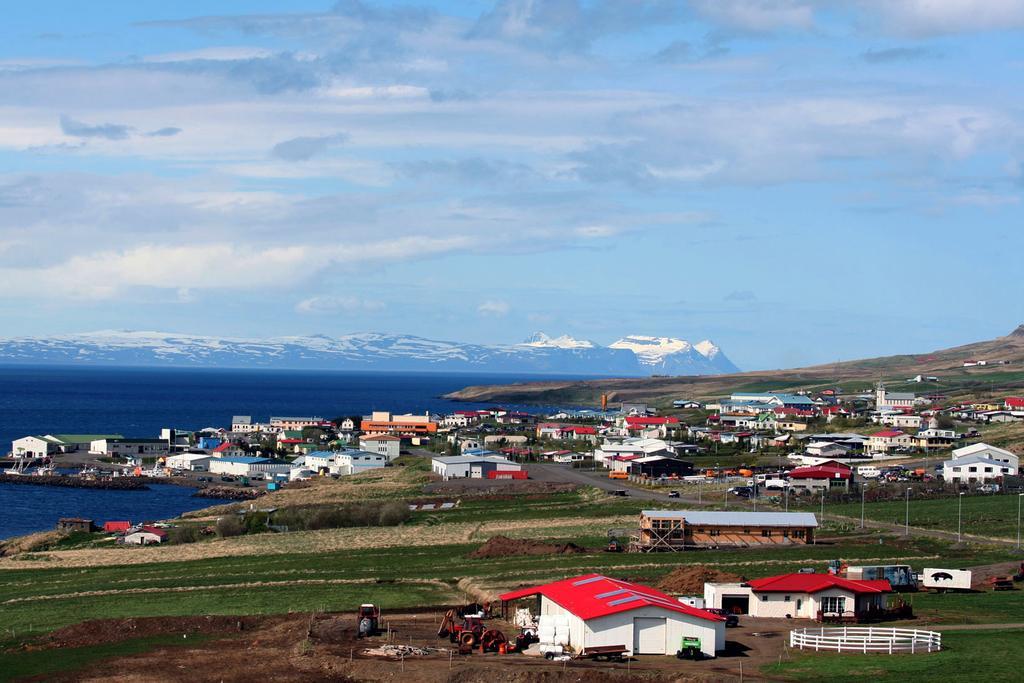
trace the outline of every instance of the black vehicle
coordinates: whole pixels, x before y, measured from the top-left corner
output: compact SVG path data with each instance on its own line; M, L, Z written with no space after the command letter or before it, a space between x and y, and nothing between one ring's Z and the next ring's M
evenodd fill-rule
M628 496L628 492L623 489L617 489L615 490L609 491L609 494L615 496L621 496L623 497Z
M669 498L679 498L680 496L679 492L677 491L671 491L667 494Z
M749 498L753 495L753 491L752 487L746 486L739 486L737 487L733 487L728 490L728 492L736 496L740 497Z
M739 619L737 615L732 613L727 612L719 608L706 608L705 611L706 611L719 616L725 617L726 621L726 628L738 627L739 623Z

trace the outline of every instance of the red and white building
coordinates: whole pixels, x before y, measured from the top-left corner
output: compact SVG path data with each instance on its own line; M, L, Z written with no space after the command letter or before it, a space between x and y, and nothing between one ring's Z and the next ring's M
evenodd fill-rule
M803 618L824 621L830 620L859 621L885 614L887 597L894 592L888 580L852 580L830 574L794 573L737 583L705 583L704 598L706 607L722 609L728 612L768 618Z
M818 465L793 469L789 474L790 491L805 490L811 492L818 492L836 489L849 490L852 479L852 469L848 466L835 461L827 461Z
M700 638L702 653L711 657L725 648L725 621L723 617L685 604L654 588L596 574L587 574L544 585L512 591L500 596L503 613L509 613L512 603L528 599L536 599L530 612L540 615L540 626L543 631L546 621L563 621L568 627L556 629L562 642L556 643L577 653L589 648L618 645L626 647L632 655L673 655L679 650L683 637Z

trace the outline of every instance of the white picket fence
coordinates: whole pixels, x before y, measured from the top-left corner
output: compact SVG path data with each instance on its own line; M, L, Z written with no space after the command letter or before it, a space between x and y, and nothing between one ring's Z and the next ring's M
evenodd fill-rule
M833 651L837 652L894 654L933 652L941 650L941 633L927 630L889 628L869 626L855 626L851 627L817 627L794 629L790 634L790 647L819 651Z

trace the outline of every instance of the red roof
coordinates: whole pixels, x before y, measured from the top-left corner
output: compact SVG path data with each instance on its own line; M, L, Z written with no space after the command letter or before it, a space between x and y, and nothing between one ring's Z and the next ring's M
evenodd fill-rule
M884 430L868 435L871 437L890 438L894 438L905 435L903 431L897 430Z
M838 588L847 590L857 594L865 594L886 593L893 592L890 583L886 580L873 580L867 581L847 579L829 574L809 574L793 573L773 577L769 577L748 581L747 584L756 592L814 593L831 588Z
M1004 405L1009 408L1024 408L1024 398L1020 397L1007 397L1005 400Z
M556 582L506 593L500 596L501 601L509 601L536 595L541 595L553 601L569 612L584 620L588 620L645 607L656 607L710 621L723 621L724 618L706 611L685 605L668 595L650 587L596 574L587 574Z
M104 532L121 532L126 531L131 528L131 521L108 521L104 523L103 528Z
M848 467L833 465L818 465L820 466L802 467L794 469L789 473L790 478L801 479L851 479L851 471Z
M229 442L224 442L219 445L213 449L213 452L224 452L231 448L233 448L233 444Z
M633 416L624 418L628 427L653 426L657 426L669 424L679 424L679 419L675 417L650 417Z
M142 532L150 533L155 535L161 538L166 538L168 534L165 530L158 528L150 526L143 526L141 529Z
M597 431L594 427L582 426L574 426L562 431L570 431L576 434L596 435Z

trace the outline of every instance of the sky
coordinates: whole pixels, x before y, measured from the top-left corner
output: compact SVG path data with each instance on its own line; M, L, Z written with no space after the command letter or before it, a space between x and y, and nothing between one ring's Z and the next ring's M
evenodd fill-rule
M127 329L248 337L378 331L482 343L515 343L538 330L608 343L628 333L713 340L743 369L777 368L939 348L1005 334L1024 321L1020 281L1024 243L1024 0L530 0L390 1L40 0L6 5L0 31L0 333L2 337Z

